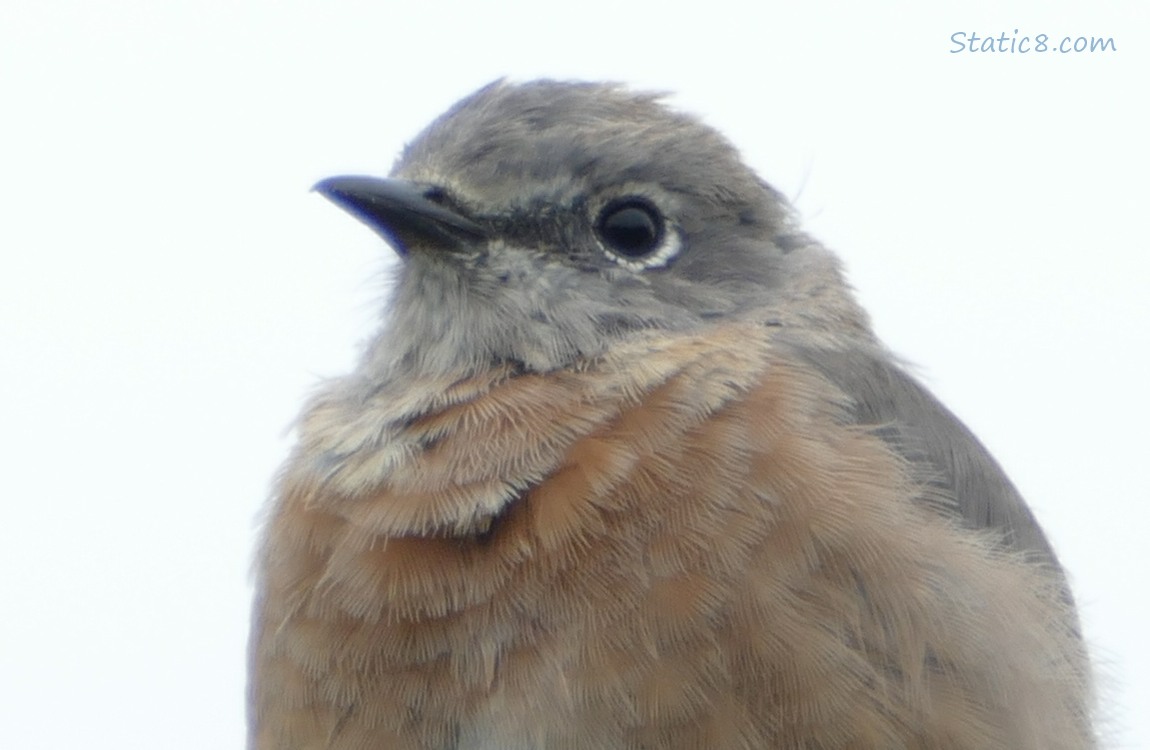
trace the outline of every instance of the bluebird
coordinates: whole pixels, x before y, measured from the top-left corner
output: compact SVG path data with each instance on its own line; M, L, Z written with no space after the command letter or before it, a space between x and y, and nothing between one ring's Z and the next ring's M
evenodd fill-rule
M453 106L405 148L388 179L348 175L324 180L315 189L379 233L401 258L382 326L352 373L323 384L298 421L298 441L277 482L260 546L250 657L249 744L255 750L428 750L868 748L1093 748L1091 673L1066 577L1030 510L986 449L878 341L831 253L803 232L787 200L754 173L721 135L654 96L603 83L492 83Z

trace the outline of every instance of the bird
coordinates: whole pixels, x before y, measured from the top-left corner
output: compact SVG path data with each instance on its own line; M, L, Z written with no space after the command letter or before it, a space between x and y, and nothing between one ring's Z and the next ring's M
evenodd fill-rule
M1097 744L1091 666L1066 574L1030 509L993 457L876 336L835 255L803 230L795 208L747 164L727 137L658 94L601 82L497 80L456 103L403 148L388 178L349 174L320 181L314 190L366 223L400 258L379 327L350 373L319 384L296 423L296 441L274 485L262 525L249 651L248 744L254 750L428 750L868 748L1090 748Z

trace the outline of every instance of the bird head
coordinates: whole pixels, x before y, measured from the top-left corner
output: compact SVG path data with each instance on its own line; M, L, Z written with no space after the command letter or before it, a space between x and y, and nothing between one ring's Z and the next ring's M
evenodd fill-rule
M507 362L528 371L545 372L599 355L620 338L651 330L691 330L725 317L749 314L783 292L788 283L788 252L802 243L785 200L742 162L736 150L714 130L664 104L658 95L630 92L616 85L539 81L517 85L495 82L462 100L424 130L403 152L388 179L357 176L335 177L320 182L315 189L377 230L399 253L401 261L384 331L367 359L391 375L467 374Z

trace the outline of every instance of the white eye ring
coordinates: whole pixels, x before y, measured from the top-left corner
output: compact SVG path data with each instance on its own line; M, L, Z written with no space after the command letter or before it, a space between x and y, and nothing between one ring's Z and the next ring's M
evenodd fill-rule
M634 271L640 271L648 269L663 267L681 251L682 242L678 233L673 230L668 232L657 249L651 254L640 259L630 259L613 252L609 249L605 249L606 254L617 264Z
M646 198L632 196L617 199L610 202L601 209L595 223L595 232L601 248L614 262L631 270L637 271L664 266L682 249L681 235L667 221L658 209Z

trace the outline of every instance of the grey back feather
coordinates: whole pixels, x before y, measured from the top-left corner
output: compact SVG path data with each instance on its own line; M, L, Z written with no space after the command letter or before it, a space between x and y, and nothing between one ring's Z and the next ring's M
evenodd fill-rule
M931 497L939 511L956 516L967 528L988 530L1000 537L1002 548L1054 569L1062 579L1064 598L1071 603L1072 597L1055 554L1029 507L998 463L971 431L924 387L882 351L859 347L848 349L820 349L798 346L795 350L851 398L851 413L860 425L876 425L880 435L919 471L920 477L938 491Z

